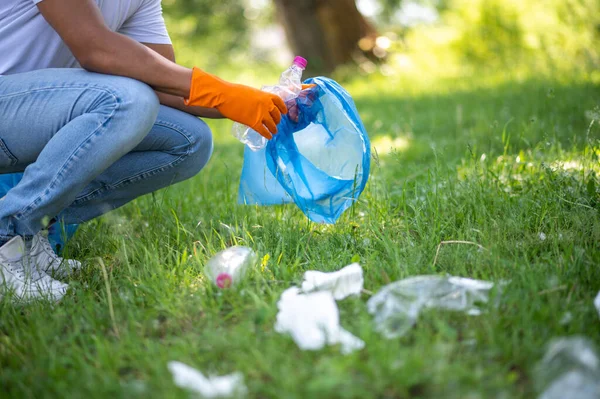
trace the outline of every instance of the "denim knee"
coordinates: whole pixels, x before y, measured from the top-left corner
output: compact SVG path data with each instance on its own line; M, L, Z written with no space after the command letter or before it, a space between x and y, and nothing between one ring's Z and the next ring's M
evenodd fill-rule
M125 146L132 147L138 144L148 133L156 120L160 106L158 98L153 90L146 84L131 78L121 77L113 77L111 80L111 85L108 89L116 103L116 112L121 114L114 117L119 117L122 126L117 133L115 130L115 139L120 141L122 140L126 141Z
M180 181L188 179L199 173L207 164L212 154L213 148L213 140L212 133L208 125L201 119L186 114L180 122L185 123L185 129L188 134L189 140L187 151L187 155L180 166L177 180Z

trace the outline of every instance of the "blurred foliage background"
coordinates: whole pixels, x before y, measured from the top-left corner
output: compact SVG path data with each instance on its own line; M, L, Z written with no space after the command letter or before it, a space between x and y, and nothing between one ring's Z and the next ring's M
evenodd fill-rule
M289 63L295 52L307 57L312 67L310 74L333 74L341 80L347 75L380 73L387 76L399 73L473 74L488 70L530 75L581 74L599 74L600 58L600 2L595 0L284 0L163 0L163 10L180 62L232 74L259 74L265 68L280 69Z

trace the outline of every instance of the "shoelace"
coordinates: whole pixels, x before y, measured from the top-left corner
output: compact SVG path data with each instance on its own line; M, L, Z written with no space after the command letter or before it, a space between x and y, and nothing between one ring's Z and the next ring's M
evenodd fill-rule
M25 278L25 271L21 264L17 262L6 262L10 271L18 277L19 279L24 280Z
M41 243L43 247L43 248L48 255L53 258L53 260L59 263L61 263L62 259L55 253L49 241L45 235L41 233L38 237L38 239Z
M24 262L27 262L27 265L23 264L23 269L25 274L29 273L32 280L32 281L36 281L48 275L43 271L38 268L34 263L32 259L27 256L27 259L24 259Z
M12 261L4 259L4 263L7 265L10 272L17 276L21 280L25 281L29 276L32 281L36 281L45 276L45 273L39 270L34 265L28 264L27 266L22 262L32 262L28 259L22 259L18 261Z

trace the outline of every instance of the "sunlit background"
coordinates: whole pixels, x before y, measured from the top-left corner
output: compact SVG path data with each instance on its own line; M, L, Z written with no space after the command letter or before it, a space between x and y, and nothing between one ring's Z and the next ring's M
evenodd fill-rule
M556 74L593 73L595 80L600 80L598 69L600 62L600 2L593 0L427 0L420 1L402 0L295 0L163 0L163 7L180 62L243 75L253 74L257 68L283 67L290 62L293 53L302 53L311 63L310 74L337 74L338 78L360 74L380 74L386 76L405 74L467 75L492 70L522 74Z
M355 98L375 149L382 156L416 147L415 130L425 146L462 146L461 139L494 135L500 141L500 132L513 121L513 128L521 129L514 121L535 120L537 115L517 115L500 106L489 111L494 119L473 125L469 120L478 114L468 104L490 104L499 102L512 91L524 97L515 101L531 101L539 90L555 105L559 104L583 125L596 119L597 109L592 106L569 111L569 101L557 91L557 86L573 87L580 83L595 86L600 82L600 1L594 0L287 0L163 0L163 8L179 62L185 65L198 65L227 78L256 87L275 83L278 76L290 63L294 55L306 56L310 65L304 76L324 75L332 77L344 85ZM414 121L413 106L422 107L431 101L429 121ZM442 125L449 131L447 137L436 134L428 140L424 134L425 125L435 129ZM537 135L540 140L548 128L539 126ZM371 100L379 96L381 104L374 108ZM472 96L478 92L482 95L478 100ZM232 141L230 136L219 140Z

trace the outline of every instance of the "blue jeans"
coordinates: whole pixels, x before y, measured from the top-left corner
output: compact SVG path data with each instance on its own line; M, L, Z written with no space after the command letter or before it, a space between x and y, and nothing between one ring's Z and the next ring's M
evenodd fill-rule
M205 166L211 155L213 147L211 131L203 121L191 115L159 104L157 97L149 86L133 79L92 73L79 69L47 69L19 74L0 76L0 174L25 171L22 180L0 200L0 244L16 235L28 236L36 234L50 219L58 219L67 224L76 224L89 220L121 206L137 197L194 176Z
M53 223L48 228L48 239L52 247L57 254L61 255L66 243L75 233L78 227L77 224L66 225L62 223ZM0 174L0 198L6 195L7 192L18 184L22 177L22 173L13 173L9 174Z

